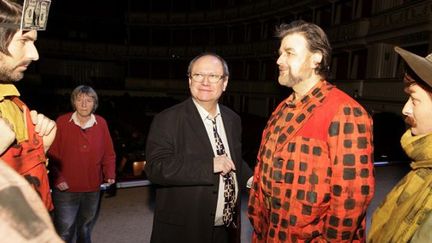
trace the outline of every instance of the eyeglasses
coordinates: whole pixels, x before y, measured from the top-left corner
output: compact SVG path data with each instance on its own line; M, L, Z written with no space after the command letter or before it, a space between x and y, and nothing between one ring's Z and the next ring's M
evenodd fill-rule
M209 84L210 83L217 83L226 76L224 75L210 74L206 74L194 73L196 74L191 74L190 77L193 81L201 83L204 82L204 81L207 76Z

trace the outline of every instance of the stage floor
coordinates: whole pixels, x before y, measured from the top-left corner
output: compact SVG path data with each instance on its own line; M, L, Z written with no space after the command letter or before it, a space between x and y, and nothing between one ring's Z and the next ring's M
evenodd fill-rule
M117 189L117 194L113 197L102 197L101 205L98 220L94 228L93 235L93 243L100 243L149 242L152 227L154 198L154 192L151 185L146 186L140 186L128 188L121 188ZM395 165L378 166L375 168L376 178L376 191L375 196L368 210L368 223L369 225L370 215L383 199L388 192L407 172L407 166L405 166L399 164ZM249 222L246 217L246 213L247 195L243 195L242 206L242 242L250 242L251 234L252 230Z

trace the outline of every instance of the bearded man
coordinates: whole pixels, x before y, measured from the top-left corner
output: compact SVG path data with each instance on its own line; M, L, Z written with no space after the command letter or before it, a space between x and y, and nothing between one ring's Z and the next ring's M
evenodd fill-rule
M325 32L317 25L301 21L295 21L288 25L280 25L279 32L281 43L277 63L279 67L279 84L293 89L293 93L279 104L271 116L263 133L250 193L248 213L253 227L253 242L364 242L365 214L374 192L372 129L371 118L361 105L326 80L331 54L331 48Z
M55 122L40 114L33 110L32 111L19 99L20 93L15 87L14 83L22 79L25 71L31 63L39 58L38 52L34 44L37 39L37 31L34 29L28 30L22 29L20 23L22 19L23 6L8 0L0 0L0 115L1 125L5 131L1 134L0 143L0 158L21 175L32 185L41 198L48 210L53 209L46 166L47 159L45 153L53 142L56 131L56 127Z

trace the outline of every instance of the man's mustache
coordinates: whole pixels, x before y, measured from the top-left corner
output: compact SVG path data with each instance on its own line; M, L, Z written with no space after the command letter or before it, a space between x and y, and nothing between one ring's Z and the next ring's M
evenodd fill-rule
M405 118L405 123L409 125L410 127L414 127L416 124L415 120L411 117L407 116Z

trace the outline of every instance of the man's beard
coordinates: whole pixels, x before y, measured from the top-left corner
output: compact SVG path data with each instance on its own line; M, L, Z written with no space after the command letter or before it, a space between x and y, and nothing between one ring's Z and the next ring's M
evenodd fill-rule
M24 75L24 73L22 72L17 72L15 71L16 67L11 69L6 66L1 64L2 59L0 57L0 83L11 83L16 82L22 79Z
M293 75L290 68L287 70L288 76L289 77L279 76L279 80L282 78L282 83L279 81L281 83L281 84L291 88L302 81L303 79L301 77L297 77Z
M289 70L289 77L288 84L286 84L290 87L293 87L294 86L304 80L300 77L298 77L294 76L291 72L291 70Z
M300 77L297 77L293 75L290 68L287 71L288 75L282 76L280 73L278 79L280 84L288 87L291 88L295 85L299 83L304 80Z

